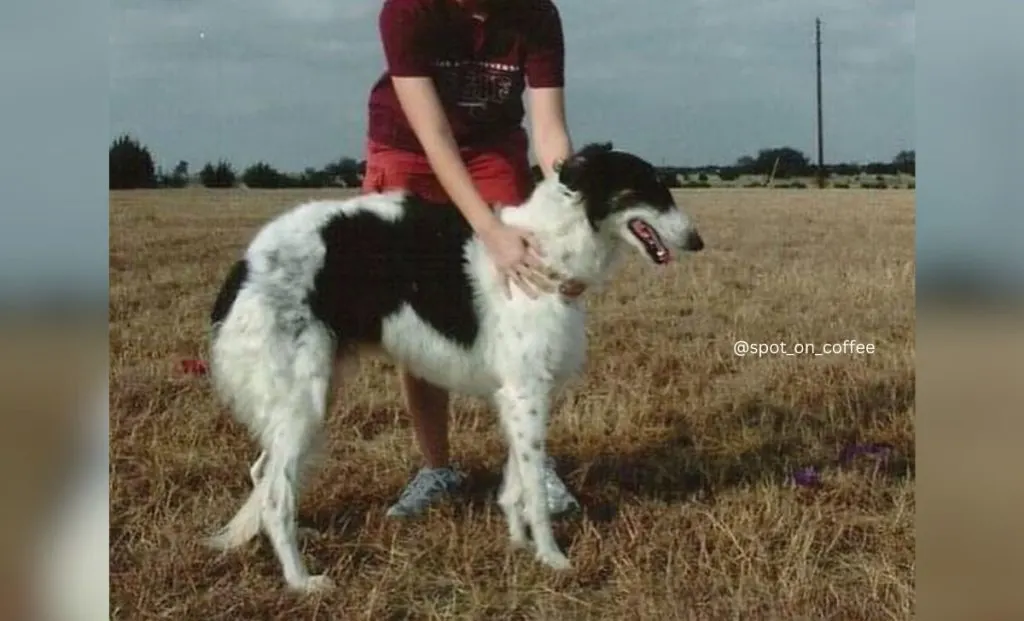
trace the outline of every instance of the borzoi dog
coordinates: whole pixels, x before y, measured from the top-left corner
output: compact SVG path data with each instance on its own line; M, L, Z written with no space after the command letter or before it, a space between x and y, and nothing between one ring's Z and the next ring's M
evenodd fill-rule
M263 531L270 540L289 587L309 593L334 585L325 575L309 575L298 551L296 513L301 473L322 431L339 363L368 346L381 350L416 375L452 391L486 399L497 408L509 449L498 503L505 515L512 545L527 545L525 526L530 525L537 560L555 569L571 566L554 541L542 480L547 423L553 396L584 365L586 340L582 302L554 293L532 298L516 288L507 296L482 245L456 208L428 204L401 191L336 201L307 202L275 218L255 236L243 258L233 266L214 304L211 373L217 393L261 444L262 451L250 471L254 489L235 517L208 542L221 549L238 547ZM605 145L589 145L562 163L556 174L538 184L525 205L499 210L502 221L534 231L552 271L590 287L601 284L622 249L631 246L656 265L668 264L675 250L698 251L704 246L701 238L648 161Z

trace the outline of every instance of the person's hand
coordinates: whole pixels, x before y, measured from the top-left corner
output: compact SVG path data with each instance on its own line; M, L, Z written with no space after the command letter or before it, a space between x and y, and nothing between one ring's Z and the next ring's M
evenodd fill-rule
M480 238L498 271L499 282L507 297L511 295L509 283L515 283L529 298L536 298L540 293L553 291L556 285L544 266L540 246L532 233L524 229L499 222L480 233Z

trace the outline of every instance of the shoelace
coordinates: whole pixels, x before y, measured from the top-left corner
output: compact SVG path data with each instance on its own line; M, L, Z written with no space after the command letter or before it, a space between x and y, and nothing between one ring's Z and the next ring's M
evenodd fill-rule
M412 483L404 492L399 500L404 501L415 495L424 495L437 490L441 490L447 488L443 475L437 472L428 472L418 474L414 479Z

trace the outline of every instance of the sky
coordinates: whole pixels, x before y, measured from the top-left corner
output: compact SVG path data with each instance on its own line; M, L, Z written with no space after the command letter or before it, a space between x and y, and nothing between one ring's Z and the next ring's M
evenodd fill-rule
M1024 3L1001 0L929 0L916 7L909 0L560 0L568 44L570 126L576 142L607 139L656 161L687 165L728 162L766 146L789 145L814 153L814 16L822 16L827 161L888 159L906 147L918 150L917 221L918 274L940 275L950 263L969 265L1024 289L1023 197L1024 78L1015 59L1024 58ZM164 165L226 157L241 165L263 158L289 170L361 154L366 93L383 68L376 33L377 0L111 0L109 13L75 0L36 0L8 5L0 22L0 282L0 299L9 300L20 291L107 290L107 149L113 136L128 130L148 144Z
M560 0L558 4L566 37L568 119L575 144L609 140L658 164L727 164L767 146L794 146L816 159L814 18L822 17L826 161L887 161L903 149L914 149L914 0ZM293 172L345 156L362 157L368 91L385 68L376 25L380 0L112 0L110 20L110 108L112 136L128 131L142 141L167 168L184 159L195 171L203 162L224 158L242 167L262 159Z

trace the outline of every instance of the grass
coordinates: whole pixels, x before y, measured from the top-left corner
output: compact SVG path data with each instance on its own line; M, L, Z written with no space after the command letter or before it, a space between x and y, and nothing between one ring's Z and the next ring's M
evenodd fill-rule
M505 451L492 413L470 400L455 399L451 439L455 458L472 479L465 498L437 509L420 521L392 522L382 515L419 462L392 365L380 361L366 365L340 398L329 418L329 457L301 500L300 521L322 533L304 545L311 571L326 571L340 584L337 592L307 600L285 592L273 554L264 539L224 556L206 549L199 543L236 511L249 489L248 465L257 455L253 444L215 403L206 379L182 374L180 360L204 356L207 313L225 270L264 220L302 198L346 193L189 190L111 193L110 262L111 452L111 601L114 619L249 619L911 619L914 605L914 192L711 189L677 194L698 222L709 249L661 271L632 258L608 290L590 293L590 357L585 376L561 398L550 431L550 450L587 510L584 517L555 525L575 569L557 575L507 548L503 517L492 501ZM874 355L737 357L732 342L834 343L850 339L875 345ZM887 460L863 456L844 466L837 461L842 448L858 442L885 442L894 449ZM792 472L816 467L822 477L817 488L794 485Z

